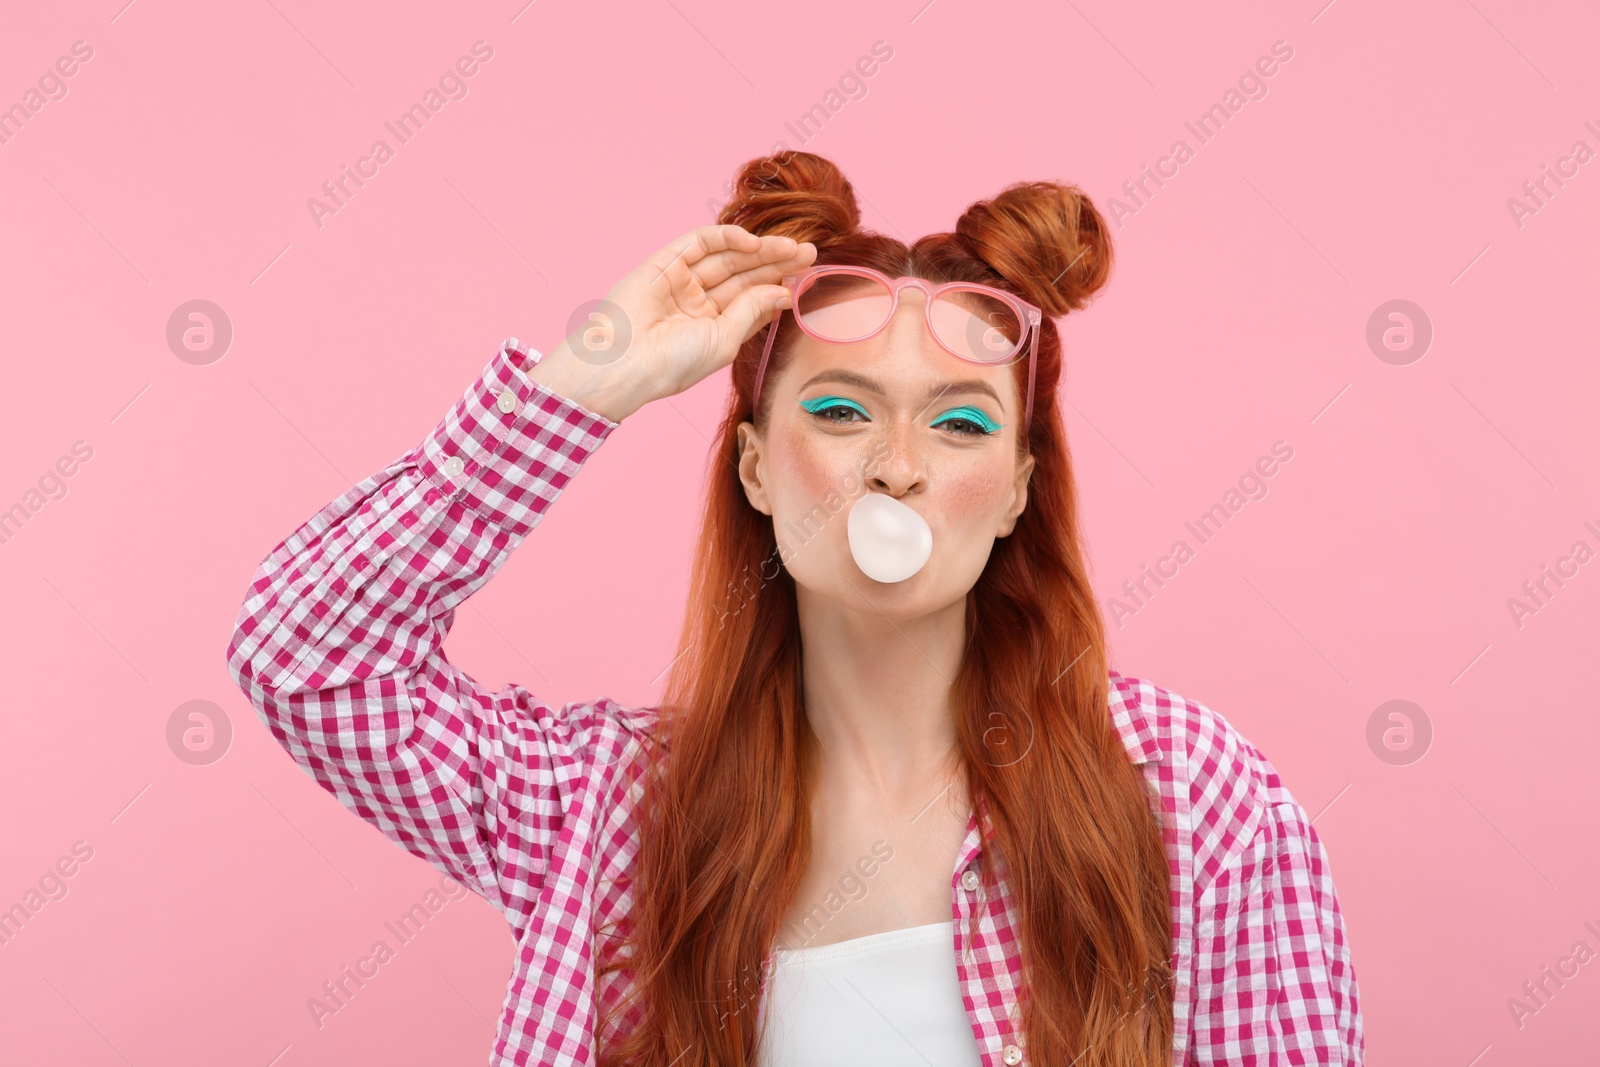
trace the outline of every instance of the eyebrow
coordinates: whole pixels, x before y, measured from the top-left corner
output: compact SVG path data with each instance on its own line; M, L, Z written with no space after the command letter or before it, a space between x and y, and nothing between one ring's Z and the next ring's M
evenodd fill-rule
M943 383L930 388L926 399L930 402L942 395L973 393L987 394L1003 409L1004 405L995 389L988 383L979 379L962 379ZM835 382L852 385L884 396L887 392L877 380L848 370L830 370L819 373L801 386L802 391L812 385L827 382Z

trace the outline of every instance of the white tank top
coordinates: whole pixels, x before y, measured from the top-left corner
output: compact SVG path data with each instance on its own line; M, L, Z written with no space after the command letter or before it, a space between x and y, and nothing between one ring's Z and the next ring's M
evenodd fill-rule
M844 1067L912 1063L937 1067L980 1067L982 1061L959 987L951 920L800 949L778 949L761 1008L765 1026L757 1058L761 1067Z

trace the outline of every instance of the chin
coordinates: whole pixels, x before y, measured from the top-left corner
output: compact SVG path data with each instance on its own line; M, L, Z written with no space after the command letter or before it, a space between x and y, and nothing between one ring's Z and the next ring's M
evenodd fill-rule
M952 589L948 577L942 575L932 559L920 570L908 578L897 582L879 582L863 573L851 559L846 572L855 589L844 585L843 592L850 597L854 609L885 617L896 622L915 619L935 613L955 602L964 600L965 591Z

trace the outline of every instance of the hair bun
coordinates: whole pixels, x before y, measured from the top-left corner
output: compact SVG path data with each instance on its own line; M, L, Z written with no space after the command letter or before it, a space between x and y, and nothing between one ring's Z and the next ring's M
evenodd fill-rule
M1013 183L991 199L974 202L956 223L955 234L979 258L1049 316L1058 316L1081 307L1108 279L1113 258L1111 239L1103 218L1086 195L1074 185L1053 182L1035 181Z
M807 152L788 151L751 160L741 167L732 186L732 198L721 208L717 220L719 224L736 224L755 234L788 236L799 242L813 242L820 250L839 237L856 232L861 218L852 185L834 163L823 157Z

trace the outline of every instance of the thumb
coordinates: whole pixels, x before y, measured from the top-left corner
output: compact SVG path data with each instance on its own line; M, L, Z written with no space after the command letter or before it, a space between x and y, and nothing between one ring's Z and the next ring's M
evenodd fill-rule
M790 294L785 286L773 284L752 286L738 295L720 317L726 337L733 338L735 349L753 336L770 322L775 322L778 314L777 305L781 303L786 307L790 302Z

